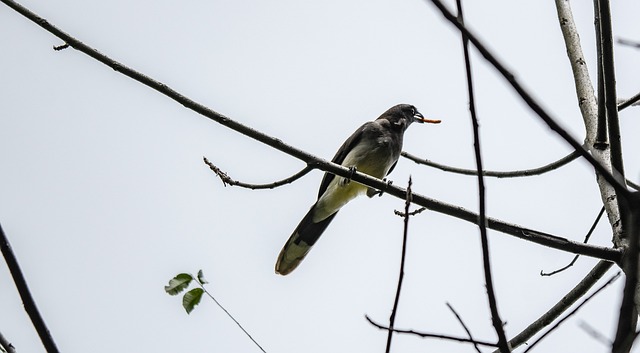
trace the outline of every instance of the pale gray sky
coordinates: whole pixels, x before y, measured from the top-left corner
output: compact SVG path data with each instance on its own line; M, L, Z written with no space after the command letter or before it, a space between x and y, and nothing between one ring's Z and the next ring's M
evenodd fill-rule
M11 241L38 305L62 352L255 352L259 351L211 301L206 300L189 316L185 314L179 298L166 295L162 288L175 273L205 271L211 291L268 352L380 352L387 336L364 321L365 313L380 322L387 323L396 289L403 221L392 213L404 203L390 196L357 199L343 209L301 266L288 277L275 276L273 267L279 250L315 198L322 173L316 171L291 185L266 192L224 187L202 162L203 155L239 181L270 182L301 170L304 164L208 120L74 50L52 51L61 41L4 5L0 6L0 100L0 221ZM355 128L400 102L415 104L425 116L444 120L441 125L415 125L405 134L405 150L449 165L474 168L460 36L427 1L145 1L25 1L21 3L95 49L162 82L221 113L328 160ZM444 304L451 302L478 339L494 340L485 293L478 230L473 225L430 211L411 219L406 275L396 327L465 336L463 330ZM556 118L581 141L584 133L554 6L551 1L466 1L466 21ZM592 169L582 160L557 171L530 179L486 180L489 216L581 241L601 206ZM490 240L498 303L508 336L513 336L553 304L587 273L597 260L582 257L570 271L550 278L538 274L565 265L573 256L491 231ZM539 166L570 153L570 148L533 115L474 51L473 62L485 165L489 169L508 170ZM612 338L623 281L618 281L538 347L538 351L603 352L608 350L578 327L580 319ZM470 209L477 210L476 178L446 174L402 159L390 177L400 186L412 175L416 192ZM0 330L22 353L44 351L26 315L4 262L0 262ZM639 110L631 108L620 114L627 176L637 182L640 176L639 142L633 138L640 130ZM637 65L640 50L616 46L618 95L625 98L640 91ZM624 0L612 4L615 35L640 41L637 23L638 1ZM396 335L393 352L439 351L470 352L471 346ZM574 9L591 74L595 74L591 2L574 2ZM610 246L609 224L601 222L591 242Z

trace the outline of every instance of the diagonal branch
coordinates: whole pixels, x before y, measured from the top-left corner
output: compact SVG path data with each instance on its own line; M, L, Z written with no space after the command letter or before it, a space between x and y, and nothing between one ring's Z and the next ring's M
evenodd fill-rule
M448 10L440 0L430 0L440 11L445 18L467 36L469 40L480 53L507 81L529 107L555 132L561 137L594 167L597 172L623 196L627 197L629 193L623 181L619 180L619 176L615 176L597 159L588 152L581 144L556 122L556 121L524 88L515 77L486 47L471 31L457 21L455 16Z
M59 351L51 334L45 323L43 318L40 313L28 287L27 283L18 263L17 259L14 254L8 239L0 224L0 249L4 257L18 291L23 302L24 307L32 322L45 348L48 353L58 353Z
M453 306L448 303L446 303L447 306L452 312L463 328L467 334L470 340L473 340L473 336L472 336L471 332L464 322L460 316L453 307ZM479 348L477 344L474 341L474 346L475 350L479 353L482 353Z
M2 351L8 353L16 353L15 347L0 333L0 351Z
M605 211L605 207L602 207L592 225L585 237L584 243L587 243ZM561 272L573 266L575 262L576 262L580 255L575 255L572 261L567 265L561 268L548 273L541 270L540 275L543 276L551 276Z
M514 349L525 343L531 338L545 327L549 325L580 298L587 293L590 288L613 266L612 262L600 261L580 282L551 308L509 341L509 345ZM496 349L493 353L500 353Z
M406 191L399 187L394 186L382 180L367 175L327 161L302 150L286 144L281 140L270 136L252 128L232 120L188 98L165 85L119 63L100 53L52 25L47 21L12 0L0 0L4 3L43 28L61 39L75 49L88 55L100 62L174 100L184 106L220 124L305 162L310 166L337 175L350 178L357 182L402 199L406 199ZM584 244L539 231L526 228L493 218L487 218L487 227L532 242L565 251L617 262L622 258L620 250ZM414 193L412 202L431 210L464 220L478 225L478 215L461 207L436 200Z
M572 316L583 306L600 292L616 280L620 276L620 272L619 272L611 278L605 283L590 295L584 299L581 303L564 317L558 321L558 322L542 335L536 339L537 340L532 343L528 346L528 348L522 353L526 353L535 347L540 341L557 328L565 321Z
M498 337L499 350L503 353L509 353L510 349L508 345L506 335L504 331L503 324L498 311L492 275L486 221L486 213L485 192L481 151L478 119L476 114L475 105L474 89L471 71L471 66L468 47L468 36L462 31L462 38L469 104L469 108L473 130L474 144L474 153L476 161L478 180L479 209L478 226L480 231L485 282L487 290L487 295L492 319L492 323ZM458 22L460 25L464 25L464 18L461 0L457 0Z

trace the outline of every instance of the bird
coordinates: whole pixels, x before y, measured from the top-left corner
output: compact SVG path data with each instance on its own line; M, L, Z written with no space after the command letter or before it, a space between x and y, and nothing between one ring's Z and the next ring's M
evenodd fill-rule
M375 120L364 123L343 143L333 158L332 162L380 179L384 178L395 168L402 149L404 132L413 122L424 123L440 123L440 120L425 119L423 115L411 104L399 104L390 108ZM323 177L318 194L318 198L297 226L279 254L275 267L275 273L285 276L295 270L331 222L342 207L356 197L362 194L372 197L382 192L346 178L326 172Z

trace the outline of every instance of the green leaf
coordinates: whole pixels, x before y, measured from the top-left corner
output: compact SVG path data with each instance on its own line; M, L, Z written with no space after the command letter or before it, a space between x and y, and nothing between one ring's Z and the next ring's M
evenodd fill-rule
M210 283L204 278L203 271L201 270L199 270L197 276L198 280L201 284L205 284Z
M198 305L204 292L205 291L201 288L195 288L185 293L185 294L183 298L183 306L188 314L192 311L196 305Z
M193 278L190 274L185 273L181 273L176 276L169 281L169 285L163 287L166 292L171 295L176 295L188 287Z

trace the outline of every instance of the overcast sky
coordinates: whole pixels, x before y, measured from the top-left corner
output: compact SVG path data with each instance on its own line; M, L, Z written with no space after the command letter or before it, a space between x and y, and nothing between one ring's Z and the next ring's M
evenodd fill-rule
M202 162L203 155L234 178L251 183L271 182L299 171L303 163L209 120L72 49L52 51L61 41L4 5L0 5L0 219L40 309L61 352L259 352L212 301L205 299L190 316L183 311L180 298L164 294L163 286L177 273L204 271L212 293L270 353L301 352L383 352L387 335L365 321L364 314L387 324L396 289L402 236L402 219L392 214L404 202L391 196L358 199L345 206L299 268L286 278L274 274L274 264L280 249L316 197L322 172L315 171L293 184L262 192L224 186ZM208 107L320 157L330 159L340 145L357 127L398 103L413 103L426 117L443 120L441 125L414 125L406 132L404 151L453 166L475 168L460 37L428 1L165 1L41 1L25 0L21 3L73 36L105 54L164 83ZM485 293L478 228L472 224L429 211L411 219L405 280L396 327L464 336L464 331L444 303L453 305L477 339L495 340ZM585 137L555 9L551 1L466 1L466 22L578 141ZM488 214L493 217L581 242L602 205L592 169L581 159L557 171L531 178L487 180ZM540 166L570 153L571 149L529 110L496 73L474 51L473 62L485 168L505 171ZM490 242L498 305L510 338L563 297L596 263L596 259L581 257L572 269L552 277L539 277L540 270L550 271L570 262L572 255L490 231ZM579 327L583 322L613 339L623 280L619 280L536 348L540 352L607 352L607 348ZM418 193L477 211L477 179L452 175L401 159L391 176L395 185L405 185L410 174ZM5 263L0 261L0 330L21 353L45 352L23 308ZM633 107L620 114L627 178L640 180L639 148L640 111ZM640 91L639 50L616 45L617 84L619 97L629 97ZM612 3L615 36L640 41L638 0L622 0ZM596 82L591 2L576 1L573 5L589 69ZM395 335L393 352L441 351L470 352L469 345ZM611 246L609 222L602 220L592 238L594 244Z

